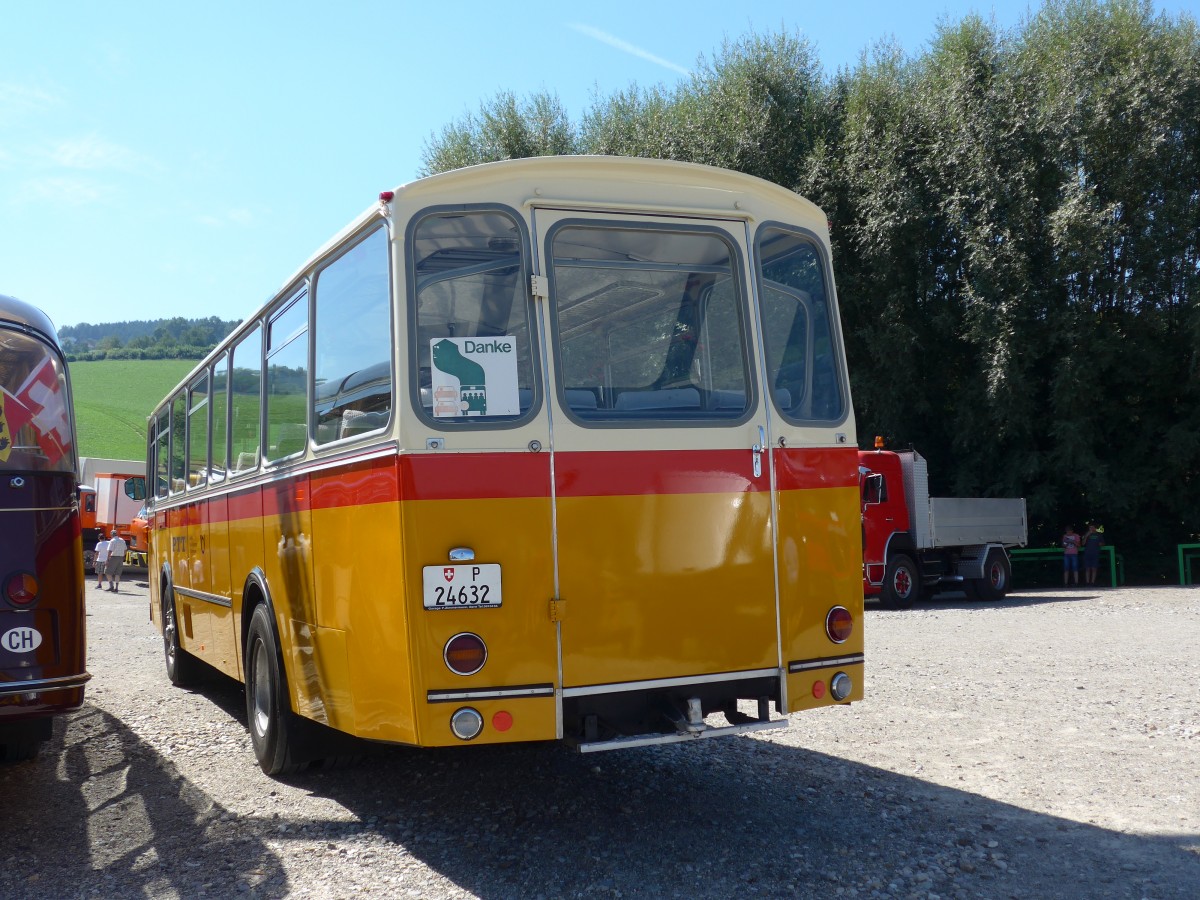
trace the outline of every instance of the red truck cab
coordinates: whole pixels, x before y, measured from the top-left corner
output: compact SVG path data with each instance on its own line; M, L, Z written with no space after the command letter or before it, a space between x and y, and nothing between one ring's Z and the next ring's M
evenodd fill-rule
M859 452L862 499L863 556L863 577L864 597L875 597L887 593L887 600L899 600L902 606L907 599L909 606L917 591L919 580L915 562L915 550L908 535L910 518L899 455L891 451L878 450Z

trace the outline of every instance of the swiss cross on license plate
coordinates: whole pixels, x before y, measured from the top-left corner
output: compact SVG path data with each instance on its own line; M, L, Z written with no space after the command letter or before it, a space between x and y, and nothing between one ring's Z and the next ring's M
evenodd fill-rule
M501 568L499 564L467 564L465 565L427 566L423 568L423 604L425 609L463 609L500 607L502 603L501 586Z

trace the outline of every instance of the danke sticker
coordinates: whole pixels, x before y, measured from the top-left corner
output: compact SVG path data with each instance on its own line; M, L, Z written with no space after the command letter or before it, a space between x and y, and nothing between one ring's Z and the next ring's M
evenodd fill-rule
M505 335L479 338L439 338L431 340L433 411L434 417L479 416L507 416L520 415L516 338Z
M0 648L13 653L33 652L42 644L42 636L36 629L26 626L21 626L7 631L0 638Z

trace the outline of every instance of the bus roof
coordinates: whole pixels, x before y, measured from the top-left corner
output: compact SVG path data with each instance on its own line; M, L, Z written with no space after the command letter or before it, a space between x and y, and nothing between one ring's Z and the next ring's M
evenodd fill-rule
M635 204L666 211L675 203L680 213L693 208L711 215L723 210L735 218L768 218L771 211L800 209L824 233L828 221L820 208L810 200L773 182L735 171L696 163L633 157L576 155L572 156L541 156L491 162L447 171L402 184L391 191L393 207L408 203L428 204L462 202L464 197L516 204L520 201L595 201L600 189L623 209ZM381 213L379 202L369 207L325 243L281 284L284 291L318 260Z
M19 299L0 294L0 321L9 322L25 328L39 332L43 338L57 348L61 348L55 327L49 317L40 309Z
M828 242L828 222L822 210L813 202L791 190L752 175L696 163L634 157L592 155L536 156L491 162L443 172L405 183L390 191L391 201L385 205L383 195L309 256L255 312L259 312L291 288L322 259L344 243L347 238L390 209L409 208L399 219L422 207L487 202L520 206L558 203L596 208L598 196L604 199L600 207L623 211L724 217L760 221L779 218L806 225ZM206 356L206 362L235 343L248 328L249 315ZM167 395L168 399L195 377L199 364ZM148 420L163 406L158 404Z

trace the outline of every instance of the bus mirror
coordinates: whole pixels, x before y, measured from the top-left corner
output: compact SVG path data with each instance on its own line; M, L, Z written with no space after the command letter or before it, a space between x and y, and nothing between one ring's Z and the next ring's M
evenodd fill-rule
M141 501L146 499L146 484L144 476L137 476L126 479L124 487L124 492L130 499Z

